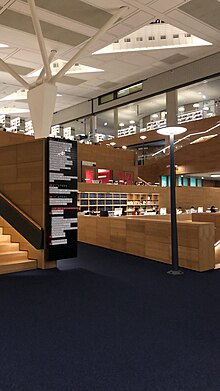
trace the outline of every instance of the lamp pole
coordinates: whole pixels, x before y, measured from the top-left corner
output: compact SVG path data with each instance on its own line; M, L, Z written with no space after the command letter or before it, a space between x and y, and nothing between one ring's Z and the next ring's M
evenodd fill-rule
M174 134L170 132L170 194L171 216L171 235L172 257L172 269L167 273L172 274L183 274L183 272L178 269L178 240L177 229L176 208L176 174L175 170L174 151Z
M168 274L175 275L182 275L183 271L179 270L178 246L177 220L176 215L176 174L175 170L174 147L174 134L180 134L186 131L188 129L181 127L168 127L161 129L157 130L157 133L165 135L169 135L170 143L170 195L171 217L171 253L172 269L167 272Z
M143 143L142 144L142 154L143 158L142 161L142 165L144 165L145 159L144 152L145 154L144 142L147 137L148 136L143 135L139 137L141 138L139 139L141 139Z

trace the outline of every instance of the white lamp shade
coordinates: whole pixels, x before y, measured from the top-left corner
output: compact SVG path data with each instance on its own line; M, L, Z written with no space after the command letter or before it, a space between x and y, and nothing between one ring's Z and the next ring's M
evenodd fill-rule
M183 133L187 131L187 128L178 126L170 126L172 127L161 128L163 129L158 129L157 132L159 134L166 135L170 136L168 135L174 134L172 135L177 135Z

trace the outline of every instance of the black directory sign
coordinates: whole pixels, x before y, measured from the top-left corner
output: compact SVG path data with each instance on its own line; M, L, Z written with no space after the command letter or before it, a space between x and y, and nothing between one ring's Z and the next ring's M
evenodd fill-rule
M65 139L51 138L46 139L46 164L45 187L45 261L53 261L61 259L72 258L77 255L77 142Z

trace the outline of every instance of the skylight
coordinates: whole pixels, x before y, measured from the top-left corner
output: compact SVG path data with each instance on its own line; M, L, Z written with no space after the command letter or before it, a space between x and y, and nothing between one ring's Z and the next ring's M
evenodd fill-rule
M100 72L104 72L104 70L97 68L92 67L80 64L75 64L75 65L70 68L70 69L66 74L66 75L88 73ZM51 69L52 75L56 75L63 67L63 66L68 62L60 59L57 59L51 63ZM37 77L40 75L42 68L28 74L27 77Z
M146 26L115 42L93 53L95 55L99 54L118 53L126 52L143 51L149 51L165 49L193 47L213 45L209 42L190 34L169 24L164 23L160 24L151 24Z

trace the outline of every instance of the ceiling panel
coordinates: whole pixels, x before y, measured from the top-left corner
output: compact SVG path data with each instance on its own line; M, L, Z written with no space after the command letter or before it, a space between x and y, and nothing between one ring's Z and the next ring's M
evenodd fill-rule
M190 58L186 56L178 53L173 55L162 59L161 61L165 62L166 64L170 64L172 65L188 59Z
M23 76L28 74L29 73L33 71L33 68L24 67L22 66L11 64L7 64L10 65L13 69L13 70L17 72L19 75L23 75ZM1 72L5 72L4 69L1 68L1 66L0 66L0 70Z
M60 78L59 81L60 83L69 85L76 86L81 84L85 82L85 80L84 79L80 79L73 77L63 76L65 77Z
M58 26L55 26L49 23L41 21L42 32L44 37L51 40L64 43L72 46L76 46L88 39L89 37L85 35L72 31L62 28ZM31 17L22 14L11 10L6 10L0 17L0 24L15 29L29 33L34 35L35 34L33 26Z
M75 20L81 23L89 25L96 28L100 28L112 15L100 9L85 3L79 0L70 0L72 1L66 0L35 0L36 6L47 10L71 19ZM27 2L27 0L22 1Z
M220 3L216 0L211 0L207 1L201 0L192 0L179 7L180 10L199 20L204 22L209 25L219 30L220 30L220 26L219 22L220 18Z

